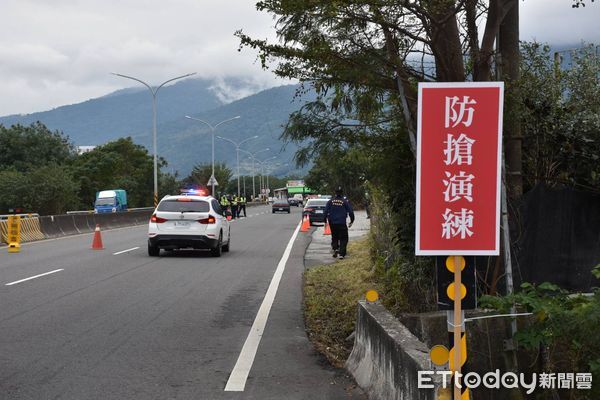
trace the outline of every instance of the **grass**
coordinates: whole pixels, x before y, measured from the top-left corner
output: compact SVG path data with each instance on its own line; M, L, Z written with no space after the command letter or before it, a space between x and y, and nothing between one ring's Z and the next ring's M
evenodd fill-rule
M366 291L370 289L378 290L374 269L369 256L369 239L367 237L350 243L348 250L349 258L327 265L311 268L305 272L304 281L304 306L305 318L308 336L318 350L326 356L333 366L342 367L347 359L353 346L353 340L346 340L354 330L355 325L358 300L363 299Z

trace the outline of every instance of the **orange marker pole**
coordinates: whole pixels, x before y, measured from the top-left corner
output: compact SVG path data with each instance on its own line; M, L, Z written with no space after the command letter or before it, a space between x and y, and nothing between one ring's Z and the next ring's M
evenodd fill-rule
M454 379L455 384L454 387L454 400L461 400L461 390L458 386L459 381L457 378L461 370L461 326L462 322L461 313L461 302L462 298L461 293L461 284L462 286L461 277L461 256L454 256L454 324L453 322L454 328Z

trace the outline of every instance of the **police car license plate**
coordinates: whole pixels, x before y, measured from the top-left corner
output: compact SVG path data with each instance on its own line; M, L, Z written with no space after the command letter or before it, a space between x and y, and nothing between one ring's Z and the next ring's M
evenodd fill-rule
M315 210L315 213L318 214L323 214L323 210Z
M285 209L283 208L278 208L278 210L282 211Z
M177 227L188 227L190 226L190 222L188 221L175 221L174 224Z

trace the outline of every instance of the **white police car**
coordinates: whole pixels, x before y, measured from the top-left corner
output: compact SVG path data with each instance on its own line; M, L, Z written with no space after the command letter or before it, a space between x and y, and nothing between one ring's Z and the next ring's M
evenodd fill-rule
M166 196L161 200L150 219L148 233L148 256L160 256L160 249L170 250L186 248L197 249L209 249L214 257L220 257L222 252L228 252L230 248L230 226L226 213L222 209L217 200L210 196L188 195L178 195Z

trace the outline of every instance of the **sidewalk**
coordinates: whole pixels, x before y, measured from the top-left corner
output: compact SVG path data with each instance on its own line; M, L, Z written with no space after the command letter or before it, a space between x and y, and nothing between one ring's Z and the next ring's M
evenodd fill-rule
M324 226L323 225L315 227L317 228L311 233L311 242L306 251L304 259L306 269L317 265L330 264L337 261L333 258L330 252L331 248L331 236L327 236L323 235L324 230ZM349 242L366 235L370 229L370 219L366 219L366 212L361 210L362 211L355 211L355 221L353 225L349 230ZM349 254L347 255L350 257L353 255Z

